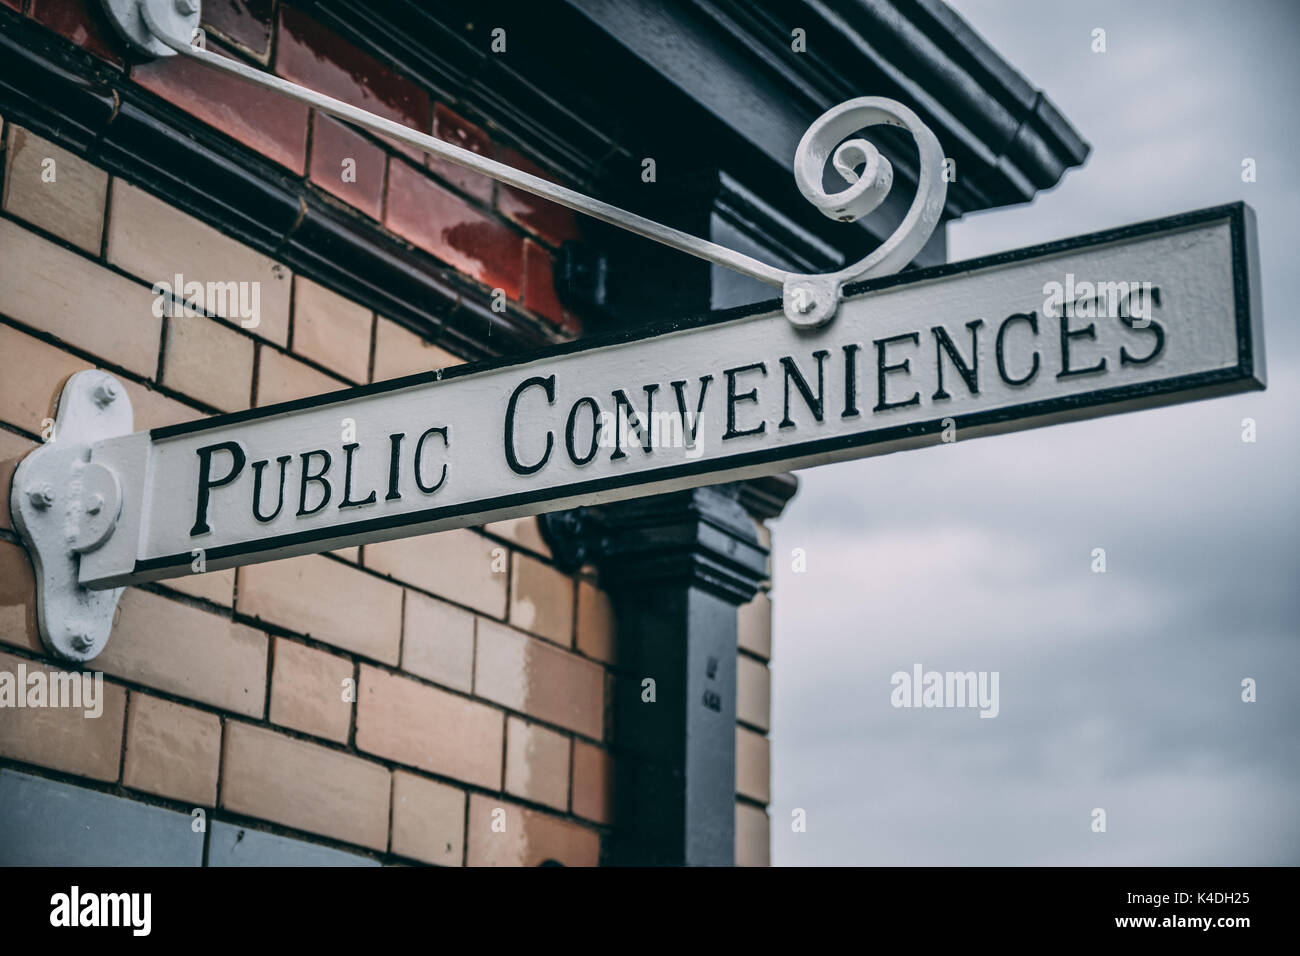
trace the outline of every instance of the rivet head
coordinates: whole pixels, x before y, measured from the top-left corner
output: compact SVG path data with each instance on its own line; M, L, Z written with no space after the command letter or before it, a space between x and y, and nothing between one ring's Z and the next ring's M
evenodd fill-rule
M93 396L96 402L101 406L106 406L111 403L118 397L119 391L116 383L112 380L106 378L94 387Z
M93 494L89 499L86 505L86 512L91 515L95 515L99 514L103 507L104 503L103 495L98 494Z
M85 631L74 631L70 636L70 642L75 649L83 652L89 649L93 643L91 637Z
M39 486L28 489L28 496L33 506L39 510L44 510L50 507L54 503L55 497L53 486L49 482Z

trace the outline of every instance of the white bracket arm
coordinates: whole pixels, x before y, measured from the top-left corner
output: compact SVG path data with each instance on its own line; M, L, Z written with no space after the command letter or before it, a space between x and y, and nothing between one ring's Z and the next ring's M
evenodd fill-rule
M868 140L845 138L866 126L891 125L908 130L916 141L920 161L917 193L899 228L868 256L840 270L822 274L803 274L780 269L728 248L691 235L582 194L204 49L199 41L200 0L102 0L110 20L133 49L150 56L183 55L275 91L328 114L574 210L782 289L783 312L797 327L816 328L835 316L845 283L898 272L921 250L940 221L948 186L942 174L943 153L935 135L911 110L890 98L860 97L834 106L815 121L799 142L794 161L795 180L801 193L829 218L849 222L873 212L885 199L893 182L893 167ZM823 187L823 172L828 161L849 185L839 192L827 193Z

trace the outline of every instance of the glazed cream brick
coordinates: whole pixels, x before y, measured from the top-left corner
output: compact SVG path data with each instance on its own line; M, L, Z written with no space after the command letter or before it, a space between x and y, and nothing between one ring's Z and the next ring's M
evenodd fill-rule
M261 407L332 392L347 387L348 383L338 378L326 374L296 359L263 345L259 351L256 397L256 406Z
M36 615L36 597L34 572L26 551L15 543L0 538L0 641L38 653L45 653L39 636Z
M221 616L154 593L128 588L121 598L112 633L104 651L95 660L95 666L118 677L232 712L255 717L264 716L268 643L266 634Z
M237 295L221 309L217 304L205 301L205 311L238 323L252 334L285 347L288 340L290 294L292 274L289 269L138 188L114 178L111 189L106 255L109 262L144 281L151 288L160 281L174 287L176 274L180 274L184 283L258 283L257 324L244 326Z
M770 826L768 816L764 810L752 805L738 802L736 806L735 823L735 862L737 866L768 866L770 861Z
M354 666L351 660L316 649L300 643L277 637L274 642L269 718L272 722L309 734L340 743L346 743L350 732L354 693L344 699L345 681L354 678Z
M485 532L505 539L522 548L549 559L552 554L541 533L537 517L530 516L522 518L509 519L488 523L482 527Z
M770 671L764 664L741 653L738 658L737 673L737 719L765 731L770 730Z
M616 620L612 603L607 593L586 580L580 580L577 585L577 605L576 638L577 649L583 654L608 663L614 663L616 628Z
M374 362L372 381L379 382L427 371L463 364L462 360L444 349L426 342L422 337L391 320L378 316L375 331Z
M221 806L228 810L376 850L385 850L388 842L390 799L390 773L384 766L342 752L237 721L227 722L222 765Z
M770 752L768 739L764 736L742 727L736 727L736 793L765 804L770 802Z
M460 789L401 770L393 772L391 852L398 855L441 866L463 866L466 793Z
M9 503L9 492L13 475L19 462L38 446L37 442L14 433L0 429L0 491L5 492L0 494L0 528L9 529L13 527Z
M506 610L509 556L504 547L468 529L458 529L431 534L366 545L363 552L363 562L367 568L496 618L504 617Z
M412 767L492 789L500 788L504 734L503 713L487 705L366 665L362 666L358 697L356 743L358 749Z
M167 338L164 350L162 383L168 387L224 412L243 410L249 407L253 381L254 341L216 320L199 315L167 319Z
M472 690L474 649L475 619L473 613L415 591L407 590L405 597L401 669L451 688L468 693Z
M164 586L190 596L203 599L225 607L233 606L236 572L234 568L195 574L187 574L160 582Z
M4 371L21 370L22 374L0 374L0 420L36 435L45 435L44 421L52 421L57 400L68 378L77 372L92 368L91 363L77 358L12 327L0 325L0 353ZM0 262L0 272L5 267ZM0 289L0 299L5 294Z
M0 718L0 756L102 781L117 781L121 759L126 695L125 688L102 680L102 711L98 717L86 717L86 707L5 707ZM10 675L2 680L17 682L20 664L25 666L27 676L36 672L51 673L69 673L33 660L22 659L0 651L0 673Z
M604 672L600 665L508 627L485 619L479 619L478 626L474 693L508 708L596 739L602 738L604 705Z
M767 592L760 590L752 601L739 607L737 612L738 642L739 647L765 660L770 660L772 655L771 601Z
M564 735L510 715L507 721L506 741L505 788L507 793L563 811L568 807L570 751L570 739Z
M134 430L143 431L206 417L206 413L194 407L181 402L130 380L123 380L123 387L132 404Z
M550 861L569 866L595 866L599 864L600 840L597 832L583 826L491 796L471 794L467 840L467 866L537 866Z
M4 181L3 207L5 211L25 220L97 256L101 248L109 177L107 173L76 155L21 127L11 125L8 130L7 165Z
M572 794L571 805L573 814L603 824L610 824L613 796L613 774L611 758L604 749L576 739L573 748Z
M573 642L574 598L574 584L572 579L550 566L528 555L516 552L512 561L509 616L509 622L516 627L545 638L565 647L571 647Z
M238 570L237 609L242 613L313 638L345 650L389 664L398 663L402 621L402 588L324 555L305 556L247 565Z
M162 318L154 314L151 288L121 276L72 251L40 237L9 220L0 220L0 312L20 323L52 335L73 346L145 378L154 378L157 368Z
M220 757L222 731L220 718L214 714L134 691L130 696L122 783L127 787L208 807L215 806Z
M301 276L295 276L294 283L293 322L292 345L293 351L357 383L368 381L373 315L369 310L334 292Z

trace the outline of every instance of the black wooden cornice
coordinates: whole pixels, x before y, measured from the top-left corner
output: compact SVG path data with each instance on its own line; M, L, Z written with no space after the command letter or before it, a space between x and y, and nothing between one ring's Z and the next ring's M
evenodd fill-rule
M916 154L904 133L878 128L871 133L895 166L896 187L879 213L850 228L831 222L807 205L794 187L791 166L797 142L814 118L839 101L863 95L891 96L916 109L957 164L957 180L949 186L946 217L1027 201L1085 160L1089 147L1049 101L939 0L567 0L543 3L514 0L393 0L380 6L347 0L300 0L319 19L481 124L540 158L577 187L650 216L659 198L635 187L641 157L655 156L661 178L694 168L719 169L774 206L779 214L852 260L861 256L899 222L916 189ZM487 36L496 25L507 28L508 54L492 55ZM806 30L807 52L791 51L791 29Z
M470 360L551 344L558 334L511 304L501 313L490 310L490 292L386 233L379 225L323 197L315 189L198 120L129 82L128 77L5 7L0 7L0 114L134 184L311 279L371 308Z

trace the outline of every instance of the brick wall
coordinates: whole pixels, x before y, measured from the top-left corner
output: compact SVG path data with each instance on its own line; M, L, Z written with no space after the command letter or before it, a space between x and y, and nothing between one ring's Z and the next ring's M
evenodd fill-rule
M125 818L169 862L222 864L263 862L489 864L596 863L610 818L607 698L617 641L609 605L590 568L570 577L556 570L532 518L177 579L124 594L108 647L90 666L107 674L103 716L53 708L0 711L0 824L18 858L20 839L60 825L47 808L76 802L81 819L100 820L102 862L137 859L110 836ZM0 218L0 481L0 672L51 664L36 633L32 568L12 530L6 495L15 463L41 440L63 381L85 367L105 368L125 381L139 430L454 364L460 359L362 304L341 296L22 128L1 122L4 179ZM489 288L495 288L567 334L582 324L556 300L551 273L556 246L578 229L569 212L361 134L307 110L178 60L131 65L92 4L28 0L25 13L157 93ZM285 4L261 17L247 11L269 5L207 5L212 47L400 121L540 173L523 156ZM742 610L737 742L737 860L767 863L770 606L766 593ZM178 273L187 279L260 282L261 323L248 330L233 316L156 317L152 285ZM356 181L339 176L346 159L356 159ZM200 833L191 825L197 808L208 822Z

